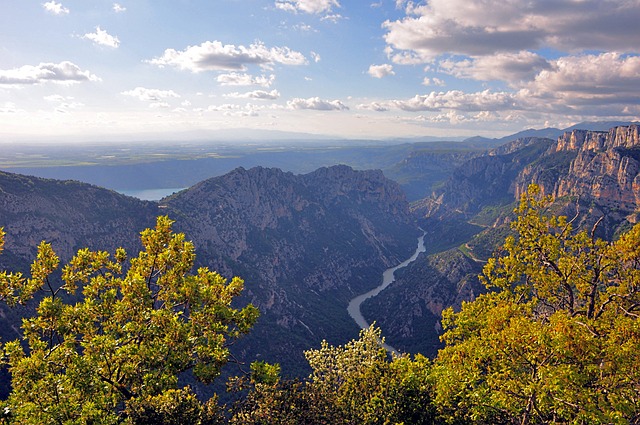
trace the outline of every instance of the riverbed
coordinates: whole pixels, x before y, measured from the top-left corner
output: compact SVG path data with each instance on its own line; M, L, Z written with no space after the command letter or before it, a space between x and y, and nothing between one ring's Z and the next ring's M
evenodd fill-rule
M424 239L425 235L424 233L417 239L417 247L412 256L403 262L396 266L385 270L382 275L382 283L375 288L363 294L357 296L351 300L347 308L348 313L361 329L367 329L370 325L361 313L361 304L367 299L378 295L383 290L395 281L395 272L400 269L405 267L415 260L421 252L425 252ZM397 352L394 348L385 344L385 347L388 351Z

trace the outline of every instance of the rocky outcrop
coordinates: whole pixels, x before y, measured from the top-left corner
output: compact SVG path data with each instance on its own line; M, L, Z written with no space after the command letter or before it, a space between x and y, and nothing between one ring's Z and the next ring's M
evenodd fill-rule
M606 132L598 131L575 130L565 133L555 141L544 139L517 140L494 150L485 156L472 159L457 169L441 190L419 205L421 214L431 216L444 216L458 213L465 217L471 217L487 206L505 205L518 199L532 182L539 185L543 193L558 198L577 198L584 204L627 215L629 220L636 221L635 212L640 203L640 139L637 125L615 127Z
M238 346L262 358L290 366L292 361L299 366L304 363L302 351L324 339L340 343L357 336L358 328L345 311L349 299L376 286L383 270L398 263L411 253L418 232L404 195L397 184L385 178L380 171L356 171L346 166L333 166L303 175L296 175L276 169L258 167L247 170L240 167L225 175L204 181L161 202L164 211L176 221L176 228L192 238L197 248L199 262L222 272L226 276L239 275L246 280L245 299L260 308L262 316L256 328Z
M457 214L468 217L477 213L485 206L512 202L515 190L514 182L525 166L540 157L554 141L550 139L527 138L516 140L489 152L485 155L471 159L456 169L444 185L429 198L421 202L415 204L415 209L418 214L425 216L446 216Z
M597 132L577 130L565 133L549 150L548 154L559 153L576 153L567 172L560 176L552 186L541 178L539 169L532 167L524 173L517 188L516 195L526 190L525 181L540 183L545 193L555 197L572 196L609 208L616 208L630 213L635 211L640 204L640 142L638 125L623 127L615 127L606 132Z
M6 234L6 254L0 255L0 267L17 268L24 269L35 256L37 245L44 240L49 242L62 259L69 259L80 248L87 247L94 249L113 250L118 247L122 246L131 250L139 249L139 231L153 225L160 211L155 203L141 201L98 187L74 181L60 181L0 172L0 227L4 227Z

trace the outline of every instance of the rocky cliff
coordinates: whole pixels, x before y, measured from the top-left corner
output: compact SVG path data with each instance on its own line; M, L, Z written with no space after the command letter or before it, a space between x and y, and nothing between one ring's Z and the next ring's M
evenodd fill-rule
M357 328L345 310L350 298L377 285L383 270L399 262L412 251L418 233L404 195L397 184L387 179L378 171L355 171L346 166L335 166L300 175L259 167L248 170L239 168L223 176L204 181L163 201L163 210L177 220L176 227L192 238L197 248L199 261L212 266L227 275L241 275L246 281L246 299L254 303L262 311L262 317L254 330L240 345L242 349L274 362L302 364L302 351L324 339L341 343L357 335Z
M529 181L541 184L544 192L557 198L567 196L577 197L608 209L616 209L629 213L629 219L635 221L635 212L640 204L640 139L637 125L622 127L615 127L606 132L575 130L564 134L546 151L546 156L561 154L574 156L567 171L554 181L549 181L542 176L540 168L535 163L525 168L519 177L515 190L516 197L525 190Z
M550 139L530 138L516 140L480 156L470 159L456 169L442 187L435 191L432 196L416 203L415 208L416 212L423 216L449 216L453 214L459 214L465 217L472 216L488 205L503 204L513 202L516 178L525 166L537 160L548 148L554 141Z
M640 204L640 142L637 125L614 127L606 132L596 131L574 130L565 133L555 141L548 139L517 140L494 150L487 155L472 159L456 170L443 188L418 204L420 213L429 216L446 216L456 212L469 219L487 206L505 205L515 201L527 188L530 183L537 183L542 189L543 193L551 195L556 199L568 197L579 200L584 205L596 207L606 214L613 213L619 215L618 220L637 221L636 210Z

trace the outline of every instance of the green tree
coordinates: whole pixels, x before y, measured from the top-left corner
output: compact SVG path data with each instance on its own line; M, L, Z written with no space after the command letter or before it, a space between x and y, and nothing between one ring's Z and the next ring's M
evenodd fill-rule
M281 425L308 424L312 425L347 424L407 424L431 424L435 413L431 405L431 383L429 379L429 360L419 355L412 359L407 356L397 356L390 360L387 352L383 347L379 329L372 327L361 332L359 339L351 341L343 346L331 346L325 340L319 349L306 351L305 355L312 369L312 375L305 382L287 381L271 384L257 383L234 416L232 423L245 424L276 424Z
M441 417L452 423L571 423L575 424L636 423L640 420L640 233L640 224L616 241L607 242L594 238L593 231L574 231L566 217L547 216L545 212L552 199L541 197L537 186L531 186L516 210L518 217L512 224L517 236L507 238L500 254L489 260L483 272L483 279L490 292L463 306L459 314L447 309L443 314L445 348L440 351L432 371L436 389L436 401Z
M23 320L24 341L13 341L5 345L5 356L12 379L12 391L6 407L15 423L31 424L118 423L152 423L154 416L168 418L164 423L180 423L180 412L190 416L189 423L212 423L217 414L211 404L200 405L188 388L178 388L178 374L191 370L198 380L210 384L220 373L220 369L229 360L229 345L252 327L259 313L251 304L239 309L232 307L232 301L243 291L243 281L236 277L228 281L216 272L201 268L192 274L195 257L194 247L182 234L171 232L172 221L167 217L158 217L155 229L146 229L141 234L143 249L126 267L126 252L119 248L112 257L108 252L82 249L58 272L59 260L48 243L41 244L29 278L9 273L0 274L0 296L11 304L27 300L38 290L43 289L46 295L39 303L35 316ZM70 302L78 288L83 293L80 301ZM173 416L161 415L171 411Z

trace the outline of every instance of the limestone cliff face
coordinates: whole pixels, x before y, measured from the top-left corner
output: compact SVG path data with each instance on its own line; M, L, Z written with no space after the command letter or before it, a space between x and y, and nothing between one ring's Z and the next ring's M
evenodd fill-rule
M417 213L427 216L448 216L452 214L460 214L464 216L469 216L478 212L485 206L512 202L515 190L514 183L518 175L524 167L539 158L554 141L550 139L532 138L518 139L468 161L455 170L447 182L429 198L416 204L415 209Z
M546 156L557 154L574 155L568 170L553 181L544 178L541 165L531 165L522 172L517 185L516 196L525 191L527 183L534 182L543 187L543 192L557 198L564 196L576 196L604 207L617 209L628 212L634 212L640 204L640 139L638 126L615 127L606 132L599 132L576 130L564 134L547 151Z
M451 215L454 211L467 217L472 216L486 206L505 205L518 199L531 183L535 183L541 187L543 193L557 198L568 197L578 197L586 205L592 204L610 211L615 210L629 215L627 219L635 220L635 212L640 204L640 137L637 125L615 127L605 132L597 131L575 130L567 132L554 141L547 139L518 140L498 148L485 156L472 159L456 170L444 187L430 198L422 202L421 214L435 216Z
M198 260L228 276L239 275L246 281L246 299L261 309L262 317L257 326L240 346L279 362L288 362L293 356L302 363L302 350L325 338L340 343L357 336L357 327L345 311L349 299L378 285L383 270L404 260L414 249L418 232L404 195L397 184L385 178L380 171L356 171L346 166L333 166L304 175L296 175L278 170L258 167L247 170L239 168L223 176L207 180L162 202L165 211L176 220L176 228L191 237L198 249Z
M32 177L0 172L0 227L4 227L6 234L6 253L0 254L0 266L13 268L29 264L34 257L37 245L44 240L51 243L54 249L62 259L69 259L80 248L87 247L112 251L120 245L130 250L139 249L139 232L145 228L153 225L159 212L155 203L141 201L98 187L73 181L62 181Z

